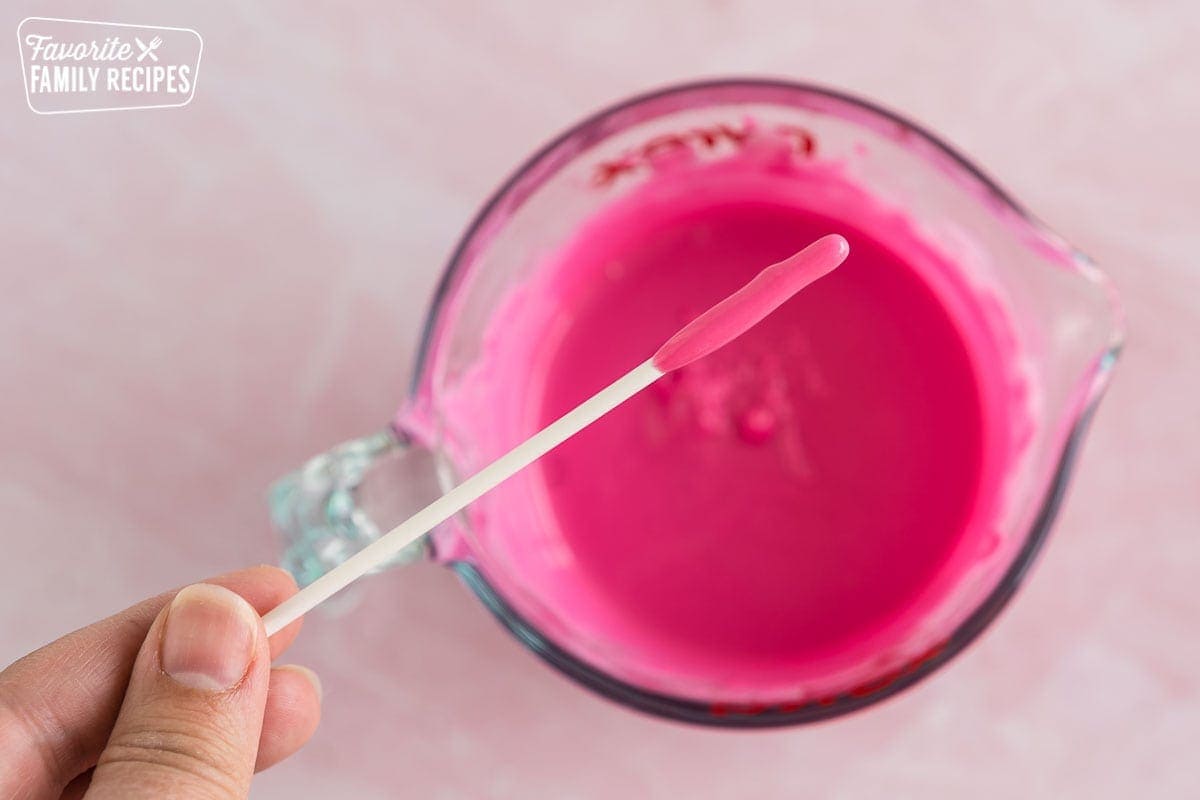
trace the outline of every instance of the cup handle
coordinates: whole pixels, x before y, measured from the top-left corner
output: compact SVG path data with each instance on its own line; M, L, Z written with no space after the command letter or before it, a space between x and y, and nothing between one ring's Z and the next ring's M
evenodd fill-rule
M389 429L343 443L311 459L298 470L278 480L270 489L269 502L272 520L286 542L281 565L293 574L300 586L307 585L372 542L403 519L439 494L431 454L403 433ZM430 552L427 535L397 553L386 566L410 563L427 557Z

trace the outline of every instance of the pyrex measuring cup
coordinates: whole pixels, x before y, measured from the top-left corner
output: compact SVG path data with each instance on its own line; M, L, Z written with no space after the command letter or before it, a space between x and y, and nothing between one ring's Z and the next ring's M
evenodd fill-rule
M967 160L932 135L898 115L857 99L813 86L762 80L731 80L680 86L635 98L589 117L539 151L490 199L466 232L443 275L427 319L410 392L393 423L381 432L343 444L280 481L272 492L273 517L287 539L285 564L304 585L337 564L438 494L517 443L479 434L464 438L451 397L480 355L486 323L505 298L594 211L645 179L653 159L683 148L716 159L743 146L746 118L792 142L793 158L841 162L869 192L905 209L928 237L953 254L966 282L986 287L1002 308L1020 363L1031 411L1018 458L1008 467L995 547L932 611L901 648L830 678L772 698L756 695L716 677L702 680L639 661L636 654L560 618L542 588L522 581L490 545L488 529L462 514L398 556L397 564L428 557L449 566L523 644L573 679L612 699L665 717L723 726L764 726L816 721L865 706L913 684L953 657L986 627L1014 592L1049 530L1065 488L1075 452L1120 348L1123 322L1114 291L1089 260L1043 227Z

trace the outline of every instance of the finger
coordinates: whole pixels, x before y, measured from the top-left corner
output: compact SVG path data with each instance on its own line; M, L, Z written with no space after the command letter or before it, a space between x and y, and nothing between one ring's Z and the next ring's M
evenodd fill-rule
M135 656L153 619L176 592L172 591L150 599L88 627L68 635L13 664L0 675L0 752L4 752L10 768L0 771L0 796L16 796L17 788L33 796L51 796L82 771L93 766L115 720ZM291 575L275 567L262 566L224 575L210 581L244 595L262 614L297 591ZM271 639L274 651L282 652L300 630L291 625Z
M321 712L321 687L316 675L306 668L292 665L285 665L271 670L269 689L255 770L261 771L287 758L297 751L311 738L319 723Z
M77 775L94 765L116 718L135 657L154 618L176 593L171 591L145 601L97 623L70 634L17 661L0 674L0 753L4 754L5 769L0 770L0 797L33 796L55 796ZM246 598L262 614L297 591L291 576L279 568L263 566L224 575L209 582L231 589ZM289 626L271 638L273 658L292 642L300 627Z
M208 584L196 584L182 589L154 622L138 654L118 718L97 763L87 795L88 800L161 798L234 800L248 796L269 685L270 657L266 633L258 614L243 598L226 588Z
M284 760L299 750L313 735L320 721L322 689L319 679L310 669L296 665L284 665L271 670L262 730L255 767L256 772L264 770ZM62 792L58 800L80 800L90 786L92 770L88 770L71 781Z
M90 785L92 771L88 770L75 778L64 788L58 800L80 800L85 794Z

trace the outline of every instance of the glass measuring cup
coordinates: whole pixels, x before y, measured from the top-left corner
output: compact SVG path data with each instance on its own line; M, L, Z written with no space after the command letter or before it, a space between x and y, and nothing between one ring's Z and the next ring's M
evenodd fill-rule
M561 619L547 588L521 580L489 540L489 527L470 515L460 516L396 557L397 563L428 557L451 567L511 632L530 649L584 686L641 710L692 722L731 726L783 725L822 719L868 705L923 678L958 652L986 627L1013 593L1043 541L1062 497L1079 440L1110 375L1123 335L1120 309L1111 286L1086 258L1048 231L971 164L932 135L889 111L829 90L775 81L733 80L680 86L629 100L585 120L535 154L483 207L450 260L429 313L409 395L389 429L337 447L277 484L272 493L273 517L288 541L285 564L305 584L349 556L434 497L517 442L503 436L503 426L464 426L452 398L481 355L488 320L509 295L596 210L646 179L653 161L681 148L714 159L744 146L747 118L791 141L795 158L842 162L870 193L903 208L922 226L923 235L953 254L964 278L996 298L1017 351L1032 413L1022 435L1021 452L1005 475L1004 510L997 525L995 547L910 633L903 646L825 680L766 697L720 679L702 680L649 664L593 631ZM484 498L480 514L495 513L495 498ZM503 396L493 405L498 419L505 413Z

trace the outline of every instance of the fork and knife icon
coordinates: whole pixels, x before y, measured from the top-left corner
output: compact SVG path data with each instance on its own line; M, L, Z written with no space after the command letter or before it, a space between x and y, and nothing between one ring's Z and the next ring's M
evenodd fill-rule
M153 51L157 49L162 43L161 37L155 36L147 46L140 38L134 37L134 41L141 51L136 60L141 63L146 57L150 57L153 61L158 62L158 57Z

